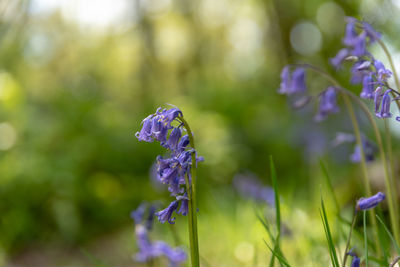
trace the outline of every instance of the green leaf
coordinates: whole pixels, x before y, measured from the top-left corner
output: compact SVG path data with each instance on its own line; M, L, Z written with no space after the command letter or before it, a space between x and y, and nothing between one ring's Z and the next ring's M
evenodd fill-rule
M391 234L389 230L386 226L381 218L376 214L376 217L380 223L381 223L384 228L386 232L390 238L398 254L400 254L400 249L392 234Z
M321 198L321 202L322 210L320 210L320 214L323 224L325 232L331 259L331 261L334 267L340 267L339 264L339 262L337 256L336 250L334 245L332 236L330 230L329 224L327 218L326 212L324 204L322 197Z
M273 250L264 239L264 242L276 258L278 258L279 262L284 265L288 267L290 267L290 265L282 255L280 252L275 251L275 249Z

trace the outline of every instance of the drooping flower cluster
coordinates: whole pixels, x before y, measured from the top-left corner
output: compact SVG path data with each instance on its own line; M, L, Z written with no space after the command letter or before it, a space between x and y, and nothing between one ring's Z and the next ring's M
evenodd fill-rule
M354 61L351 71L352 76L350 82L354 84L362 84L362 90L360 94L360 98L373 99L375 106L375 113L378 118L390 118L393 116L390 112L391 97L390 93L398 94L395 90L389 89L387 81L393 75L390 70L385 68L384 64L380 61L374 58L372 54L367 50L367 46L377 41L381 38L381 34L375 31L370 24L356 20L355 18L348 17L343 44L347 47L340 50L335 57L330 60L331 64L336 68L339 69L344 61L348 60ZM395 119L400 120L400 118Z
M275 204L275 195L274 191L271 187L262 185L262 184L256 176L252 174L237 174L233 179L233 184L238 193L243 197L247 198L251 198L257 201L264 202L272 206L276 205Z
M362 210L366 210L371 209L375 207L386 198L385 194L381 192L379 192L376 194L368 198L360 198L357 203L356 207L356 211Z
M149 116L142 121L142 129L135 134L139 141L153 142L154 140L159 141L162 146L171 152L169 157L165 158L161 156L157 156L157 168L156 175L158 180L164 184L168 184L168 189L175 198L168 207L160 211L155 214L161 223L169 222L170 224L174 224L175 217L172 217L173 213L177 210L180 203L178 214L186 215L188 212L188 201L185 183L186 183L185 176L187 176L190 183L190 171L192 164L192 153L197 153L193 149L189 147L190 143L189 136L187 135L182 136L183 128L183 122L179 119L184 116L178 108L164 109L158 108L156 113ZM196 157L196 162L203 161L203 157ZM178 124L175 127L174 122Z
M149 231L151 230L152 224L154 218L155 206L151 205L149 206L143 203L131 213L131 216L134 221L135 225L135 234L139 251L135 256L134 254L134 260L138 262L149 262L156 258L164 256L168 259L171 267L177 266L181 263L185 261L187 257L185 252L180 248L173 248L164 242L160 241L151 242L149 238ZM145 218L146 210L147 212L147 217Z

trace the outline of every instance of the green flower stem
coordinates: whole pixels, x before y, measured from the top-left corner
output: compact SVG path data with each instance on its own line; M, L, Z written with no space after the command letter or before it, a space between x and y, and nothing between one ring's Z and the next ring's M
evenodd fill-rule
M192 161L191 170L191 183L190 183L188 175L185 176L185 179L188 197L188 204L189 212L188 216L189 234L191 260L192 267L200 267L199 254L198 238L197 225L197 220L196 185L196 169L197 165L196 158L195 147L193 135L189 125L183 117L179 117L182 123L188 134L191 148L194 150L191 155L191 163Z
M350 245L350 243L353 230L355 226L357 215L357 213L355 213L352 221L350 230L346 244L342 266L345 267L346 265L346 260L347 262L348 253L347 255Z

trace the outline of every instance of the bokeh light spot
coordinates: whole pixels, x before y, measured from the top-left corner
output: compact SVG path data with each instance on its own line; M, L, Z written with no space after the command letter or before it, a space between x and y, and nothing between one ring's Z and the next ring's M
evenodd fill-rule
M311 55L319 51L321 47L322 43L322 37L320 31L317 26L312 23L308 22L300 22L293 27L290 34L290 38L291 44L295 51L303 55Z
M6 122L2 122L4 123L0 123L0 150L7 150L14 146L14 145L16 142L17 138L17 134L15 128L10 124Z

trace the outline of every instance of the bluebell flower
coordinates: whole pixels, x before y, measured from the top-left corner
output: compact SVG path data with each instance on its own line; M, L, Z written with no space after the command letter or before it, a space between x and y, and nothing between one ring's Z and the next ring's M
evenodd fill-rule
M350 52L351 51L347 48L344 48L340 50L339 51L334 58L331 58L330 61L331 65L332 65L337 69L339 69L342 63L347 57L351 55Z
M389 118L393 115L390 112L390 110L391 98L389 94L391 90L386 90L384 94L383 93L381 108L376 114L377 117L382 118Z
M356 139L354 135L352 134L342 132L338 132L335 137L333 141L332 142L332 146L337 146L346 143L352 143L356 141Z
M350 251L345 254L352 256L353 257L351 265L351 267L359 267L360 263L360 258L356 257L358 256L353 252L353 249L350 250Z
M152 242L149 240L148 233L145 227L138 223L135 227L135 234L139 251L134 257L135 261L140 262L148 262L155 258L159 257L164 256L169 260L170 266L177 266L183 262L187 259L186 253L182 249L178 248L173 248L169 246L169 245L162 241L158 241Z
M181 201L181 204L178 212L176 213L184 215L185 217L188 213L188 200L186 192L183 196L178 196L177 199Z
M282 70L280 75L281 79L280 88L278 92L282 94L289 94L290 92L290 82L291 84L290 71L289 66L285 66Z
M152 133L151 128L152 130L152 123L153 125L152 118L155 116L153 115L149 115L149 116L145 118L142 122L142 126L143 125L141 130L135 134L139 141L152 142L153 142Z
M382 62L378 60L374 60L374 66L376 70L376 73L377 81L382 84L383 82L384 84L387 80L387 79L391 77L392 73L390 70L385 68Z
M364 67L366 63L364 62L366 61L358 61L352 66L351 71L351 78L350 82L353 84L358 84L362 82L364 77L365 76L370 74L371 72L367 67L367 69Z
M233 180L233 184L235 188L242 197L251 198L257 201L264 202L272 206L276 205L275 204L275 195L274 191L271 187L262 185L261 183L254 174L236 174Z
M150 243L146 229L143 225L139 224L138 223L135 227L135 234L139 251L135 256L135 260L139 262L146 262L153 258L153 252L151 243Z
M148 215L144 224L147 230L151 230L153 225L154 217L156 210L156 206L154 205L150 205L150 207L148 209Z
M330 114L336 113L340 110L339 109L337 105L336 93L336 89L333 87L328 87L325 91L321 93L320 98L319 109L317 115L315 116L315 120L319 122L323 120Z
M357 212L359 210L366 210L371 209L375 207L381 202L385 199L385 194L381 192L378 192L378 193L371 197L367 198L360 198L357 203L356 208Z
M177 208L179 203L176 199L175 201L171 202L169 206L163 210L160 211L154 214L158 217L158 220L162 223L164 223L168 221L170 224L174 224L175 217L171 218L174 211L176 211Z
M372 43L376 41L381 38L381 34L376 31L370 24L366 22L362 22L363 28L364 29L366 33L369 38L370 43Z
M177 152L178 154L183 152L187 147L190 143L189 137L190 136L186 135L182 137L179 142L176 151L175 149L176 154Z
M287 67L284 67L281 73L281 81L280 88L278 92L282 94L292 95L294 94L303 93L306 91L305 74L305 70L302 68L298 68L294 70L292 74L290 74L289 66L285 66Z
M371 162L374 160L376 151L377 149L375 145L369 140L365 137L364 138L363 136L361 141L365 157L365 159L367 162ZM350 161L354 163L358 163L361 162L361 150L359 146L357 145L356 144L353 154L350 155Z
M134 220L135 224L139 224L142 223L145 211L146 211L146 204L142 203L141 203L136 210L133 210L130 215L133 220Z
M351 52L352 55L359 57L363 56L367 54L366 45L367 40L366 39L367 35L366 32L362 32L354 39L352 47L353 47L352 51Z
M305 76L305 70L302 68L297 68L292 74L292 79L290 87L290 92L291 94L298 93L303 93L306 91Z
M180 186L185 184L185 181L184 176L176 176L169 184L168 189L169 193L170 191L172 196L176 196L178 194L182 194L184 191L186 189Z
M180 140L182 133L181 134L181 130L178 126L177 128L173 128L171 132L168 140L166 144L166 148L170 149L170 150L174 151L178 149L178 144Z
M344 44L347 46L353 46L356 38L357 38L356 25L357 21L356 19L351 17L348 17L346 18L347 22L345 31L345 35L343 40L343 44Z
M360 94L360 96L361 98L372 99L374 98L374 82L371 74L363 77L363 84L362 91Z
M164 256L168 258L170 265L170 267L174 267L179 265L179 263L184 262L187 258L186 254L182 249L178 248L174 249L172 248L164 242L162 241L155 241L152 248L153 250L153 254L159 256L163 255Z
M167 140L168 129L166 125L163 123L162 118L160 115L155 115L157 116L153 117L153 122L151 130L152 132L152 136L158 141L162 143L165 143Z

